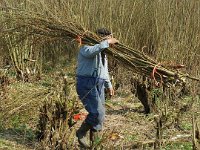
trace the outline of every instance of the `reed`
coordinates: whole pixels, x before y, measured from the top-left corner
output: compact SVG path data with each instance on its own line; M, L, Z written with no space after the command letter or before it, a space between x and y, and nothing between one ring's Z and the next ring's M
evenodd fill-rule
M15 37L13 43L14 46L21 42L25 42L26 38L32 37L31 42L36 40L42 44L43 42L66 41L77 41L81 43L86 43L92 45L99 43L102 39L92 32L87 30L79 24L76 23L69 20L62 22L53 17L46 18L45 16L31 12L19 11L15 11L11 9L9 14L7 11L4 15L5 19L5 22L12 22L12 27L13 28L9 27L2 32L2 36L6 35L8 36ZM182 77L189 77L187 74L177 73L177 71L166 68L159 63L147 56L145 54L127 46L121 43L112 46L112 48L109 48L105 51L112 57L113 57L130 69L137 73L148 77L152 75L155 81L158 80L163 83L172 82L174 83L178 81L183 81ZM195 79L199 81L199 79L190 77L190 78Z
M51 0L44 0L40 1L36 0L31 1L27 0L19 0L17 4L11 0L7 1L3 0L1 3L2 9L1 13L7 12L8 14L13 12L22 17L27 15L27 12L33 18L40 14L44 20L48 20L51 25L55 23L61 27L68 23L66 22L72 22L81 26L80 28L84 27L84 33L88 28L91 32L102 26L110 28L114 34L120 41L125 46L135 50L140 51L150 56L154 59L156 63L149 67L149 71L143 73L150 75L154 67L159 68L166 64L166 66L179 64L183 64L186 66L183 70L184 74L190 74L199 78L199 50L200 46L199 42L200 24L199 16L200 10L199 11L200 2L197 0L179 2L171 0L166 0L162 1L158 0L150 1L133 0L129 1L114 0L108 1L104 0L100 1L94 1L84 0L76 1L70 0L66 1L62 0L57 1ZM35 39L34 47L40 44L36 41L40 40L41 45L43 45L42 49L46 49L46 51L54 51L57 53L54 46L50 48L45 46L49 43L52 45L64 45L63 41L68 40L65 36L64 39L61 34L57 35L53 33L46 35L39 35L44 37L42 38ZM23 19L13 22L7 18L7 22L11 22L11 29L13 24L16 27ZM132 65L133 70L141 70L139 64L135 65ZM129 58L123 59L127 64L131 64ZM47 31L43 27L41 33L34 33L37 34L43 34ZM36 22L33 32L38 31ZM3 23L5 18L1 15L1 22ZM24 38L29 35L24 35L20 38ZM116 55L117 59L122 56ZM7 9L12 7L12 11ZM159 75L164 72L159 71ZM156 78L161 78L158 74ZM21 32L25 29L21 28Z

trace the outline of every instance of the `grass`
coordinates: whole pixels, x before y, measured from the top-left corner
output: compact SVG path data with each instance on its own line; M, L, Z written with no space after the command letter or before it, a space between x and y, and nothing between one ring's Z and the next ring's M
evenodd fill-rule
M11 150L16 149L16 144L11 142L7 140L5 140L0 138L0 150ZM18 148L18 150L19 150L19 149Z
M182 122L181 127L182 128L187 131L187 130L190 131L192 130L192 123L184 122L186 123Z
M177 143L175 144L169 144L164 148L161 150L173 150L171 149L176 150L192 150L193 149L192 144L193 143Z
M15 115L10 118L9 117L9 121L7 121L7 124L3 123L2 124L0 127L0 149L13 149L13 148L17 150L20 149L31 149L31 148L36 141L35 137L35 133L34 128L30 127L30 115L28 119L27 116L20 114L22 115ZM32 123L34 123L33 121Z
M136 140L138 140L137 135L133 135L129 134L127 135L125 140L128 142L138 141Z
M1 130L0 137L0 150L25 150L32 149L34 144L35 144L34 131L33 133L32 129L28 129L24 126L18 126L17 128L7 129Z
M125 1L117 0L96 0L91 3L91 0L81 0L77 1L71 0L61 0L57 1L53 0L45 0L41 1L37 0L27 0L23 3L19 0L2 0L0 3L2 7L4 2L14 8L26 9L26 10L44 14L48 17L52 17L62 22L70 19L76 22L81 23L85 28L93 31L97 28L102 27L108 27L113 31L114 37L118 38L121 42L141 51L143 46L147 47L142 51L154 58L159 62L169 64L175 64L179 63L187 66L182 71L195 76L200 77L199 71L200 43L199 37L200 31L200 20L199 16L200 12L200 0L195 0L185 1L163 0L146 1L136 0ZM35 68L43 70L44 76L42 76L42 81L33 81L32 83L14 82L9 85L7 99L0 101L2 108L0 115L0 149L15 149L19 150L28 149L25 142L34 140L34 129L37 123L38 108L45 98L49 96L48 90L59 85L56 83L60 78L58 69L63 69L65 73L70 71L69 77L73 76L75 63L72 65L65 65L65 68L57 68L56 64L65 64L61 60L76 58L77 46L66 48L71 43L64 43L60 41L52 44L49 40L40 50L38 43L31 48L25 51L24 47L29 48L29 46L19 45L21 47L17 49L10 49L6 46L0 48L0 55L3 59L5 55L11 57L15 55L22 58L9 60L10 65L21 61L25 56L29 58L37 59L38 64L29 64L28 67L32 69ZM109 101L108 104L112 104L117 109L110 111L109 115L116 126L118 122L122 124L124 128L130 128L133 133L130 134L124 131L125 140L129 142L154 137L154 132L153 123L154 113L146 117L137 111L141 105L127 100L121 102L115 101L113 102ZM192 111L199 112L199 98L190 112L184 112L184 118L181 122L181 126L185 132L190 132L192 128L191 121L191 115ZM133 73L127 75L127 70L120 68L114 74L117 82L121 81L125 86L129 87L129 80ZM177 143L175 144L169 144L163 149L167 150L171 149L178 150L190 150L192 146L191 143ZM187 85L191 85L193 93L198 95L199 83L187 81ZM129 88L123 89L123 87L117 96L125 99L128 96ZM180 132L172 127L166 130L167 135L174 135ZM123 104L128 108L133 107L134 111L126 111L129 109L121 109ZM5 45L7 41L1 37L0 45ZM11 129L9 135L5 133L9 130L6 130L5 123ZM0 62L2 68L5 63L2 58ZM5 139L5 136L12 136L17 138ZM17 74L12 69L12 78ZM119 112L117 117L111 113ZM183 100L187 103L191 98ZM0 23L2 23L3 18L0 18ZM119 129L123 130L122 125ZM5 122L1 120L4 117ZM23 51L19 50L23 47ZM57 78L53 78L56 74ZM197 119L200 114L198 112ZM19 144L20 140L23 144ZM125 118L128 120L123 120Z
M10 140L5 139L0 137L0 150L30 150L33 148L27 147L25 145L17 143L17 142Z
M115 142L118 149L119 142L124 143L130 143L134 142L141 141L146 138L147 140L150 136L152 139L155 135L154 130L154 114L149 114L151 115L147 116L138 111L142 110L141 105L138 101L134 99L130 101L133 97L128 94L126 94L120 97L116 96L115 95L114 99L109 99L108 104L112 106L107 108L107 112L110 120L107 123L108 128L113 121L117 129L118 123L120 127L120 130L116 130L123 138ZM37 104L29 103L34 105L24 105L23 109L19 109L16 114L9 117L8 118L6 126L2 121L1 130L1 135L0 137L1 147L9 149L16 148L22 149L27 146L27 149L31 149L30 144L35 144L35 134L34 130L36 127L37 121L37 117L38 109L38 105L44 97L40 95L37 99ZM25 93L32 97L41 93L42 89L46 89L47 87L43 85L45 81L53 83L49 85L52 89L52 85L54 85L59 82L53 79L58 77L49 76L45 76L48 78L42 81L31 83L26 83L16 82L9 86L11 90L15 90L8 93L8 96L11 96L8 102L8 104L17 98L21 99ZM185 112L182 124L183 126L184 132L191 131L190 117L190 112ZM170 144L165 147L166 150L170 149L179 149L190 148L192 144L177 143L179 144ZM169 131L167 128L167 134L177 134L181 131L177 131L174 129L169 128ZM21 105L20 103L13 103L15 108ZM109 139L104 142L109 146ZM58 76L57 72L54 76ZM9 108L12 110L14 108ZM31 94L27 94L31 92Z

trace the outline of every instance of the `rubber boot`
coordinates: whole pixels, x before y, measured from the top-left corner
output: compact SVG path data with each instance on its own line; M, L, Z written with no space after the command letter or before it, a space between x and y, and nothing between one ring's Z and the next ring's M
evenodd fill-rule
M90 146L86 139L86 135L87 133L91 128L92 127L88 124L84 122L83 122L80 128L77 130L76 135L78 139L78 141L81 147L88 148L90 148Z
M98 142L100 142L100 137L101 139L100 135L100 131L94 131L92 128L90 131L90 141L93 148L98 145Z

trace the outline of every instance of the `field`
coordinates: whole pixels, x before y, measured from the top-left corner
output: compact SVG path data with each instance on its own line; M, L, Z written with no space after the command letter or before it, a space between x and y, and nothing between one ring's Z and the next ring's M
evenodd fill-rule
M120 42L149 57L159 64L155 66L163 66L177 73L188 75L180 82L175 82L158 86L152 85L150 91L147 85L155 81L150 74L140 74L138 71L124 65L123 60L109 54L109 68L110 74L113 78L112 82L115 88L115 96L106 98L106 118L103 132L101 137L90 149L130 149L191 150L200 148L200 47L200 0L153 0L149 1L141 0L81 0L77 1L71 0L0 0L0 7L0 121L0 149L4 150L59 149L79 149L75 133L83 120L85 111L76 93L75 86L75 75L77 60L77 56L80 45L75 39L79 37L68 38L69 35L65 35L69 25L77 24L80 29L86 31L81 37L101 27L107 27ZM144 86L148 101L148 106L144 101L144 94L137 91ZM150 112L146 112L146 106L150 107ZM78 119L74 118L78 114L82 116Z

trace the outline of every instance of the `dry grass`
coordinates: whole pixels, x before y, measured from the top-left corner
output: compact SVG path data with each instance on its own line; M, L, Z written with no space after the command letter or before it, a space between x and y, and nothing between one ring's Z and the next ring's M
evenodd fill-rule
M191 74L199 78L199 73L197 68L199 67L199 42L198 38L199 32L199 20L197 15L199 2L197 0L189 1L185 1L181 3L173 1L160 1L158 0L150 2L145 2L137 0L128 2L116 1L96 1L94 6L90 1L86 0L77 2L72 0L66 1L62 0L58 1L50 0L36 1L38 0L30 1L19 1L18 5L11 0L9 1L2 2L2 6L6 6L12 8L13 16L17 12L17 16L23 20L14 22L7 23L6 26L10 26L12 27L18 24L23 24L24 21L29 21L22 17L27 13L31 15L32 21L28 23L34 30L26 34L12 40L17 41L23 38L27 40L27 34L39 34L43 39L28 39L38 47L38 40L46 47L48 44L43 43L52 43L57 40L53 45L64 45L63 40L67 40L67 34L61 35L62 30L58 32L58 30L63 29L64 24L68 26L71 21L81 25L86 28L81 33L81 36L87 28L92 31L99 27L105 26L111 29L116 37L124 44L137 50L141 51L144 46L143 52L157 59L157 64L166 65L164 64L170 65L183 64L187 67L183 71L187 74ZM56 27L58 28L53 30L48 28L47 26ZM138 69L132 65L132 67L136 72L141 69ZM37 18L37 14L41 14L42 18ZM24 68L20 67L15 67L20 69L24 71ZM78 35L71 35L74 39ZM7 22L12 18L7 17ZM34 18L40 19L42 20L34 20ZM35 56L26 56L30 58ZM24 28L23 30L17 32L23 32ZM47 19L50 22L46 22ZM43 26L45 22L46 26ZM152 66L150 70L152 71Z
M56 18L46 18L45 16L31 12L16 10L18 11L12 9L6 8L7 10L3 14L5 21L4 25L11 23L12 25L7 27L2 33L2 37L6 38L7 37L11 38L10 43L10 49L20 46L18 43L29 45L32 47L36 42L42 46L47 42L61 41L65 42L66 41L70 41L79 40L80 43L86 43L90 45L98 44L101 39L96 34L87 30L80 25L76 23L69 20L65 20L65 22L62 22ZM153 60L151 58L140 52L120 43L111 47L113 48L108 48L106 52L112 57L113 57L128 68L141 75L144 75L148 77L152 75L154 79L164 83L170 82L174 83L178 82L183 81L183 78L188 77L195 80L199 81L199 79L191 77L186 74L185 75L175 70L164 68L164 65ZM17 64L18 60L25 60L25 58L20 59L15 56L12 56L15 68L18 74L20 74L24 79L24 72L23 63Z
M200 64L200 44L199 40L200 28L200 21L199 17L200 11L200 4L199 0L185 0L180 2L172 0L158 0L150 1L132 0L128 1L116 0L81 0L77 1L71 0L39 0L2 0L0 3L0 21L1 25L0 29L1 33L6 30L7 34L4 38L0 40L0 50L1 66L5 65L6 59L11 60L17 71L27 72L27 68L31 71L35 69L41 75L44 66L48 66L51 60L53 65L63 53L61 51L66 49L65 45L70 44L65 42L68 38L66 27L72 22L81 26L75 26L82 32L71 31L73 40L77 35L85 33L86 29L93 31L97 28L102 27L109 27L113 32L115 37L119 39L124 45L117 45L122 46L133 47L140 55L140 51L150 56L158 63L169 65L184 64L186 67L182 70L184 74L189 74L200 78L199 68ZM135 143L144 139L149 140L156 138L156 124L154 121L154 116L145 117L139 113L140 107L134 108L138 103L132 102L129 104L126 100L126 103L113 102L112 108L109 108L106 125L105 135L110 140L105 140L103 144L108 148L123 149L123 146L131 147ZM54 88L59 84L51 79L41 86L36 83L12 83L8 88L8 93L4 95L6 99L1 100L1 118L3 113L7 123L12 122L11 127L15 124L16 126L23 122L34 129L36 125L38 116L37 106L48 96L49 87ZM188 84L191 84L192 93L197 96L193 103L192 111L181 114L180 123L183 130L180 130L171 126L163 131L163 138L168 139L180 134L191 134L191 116L193 112L199 118L199 82L194 82L189 80ZM174 107L167 108L168 122L172 121L177 112ZM124 79L123 83L129 83L129 75L123 75L125 71L119 68L118 77ZM69 57L76 55L77 46L71 48L70 46L67 51ZM27 28L18 28L17 32L13 32L16 25L24 25L26 22ZM184 99L176 99L177 104L184 106ZM160 114L165 108L166 103L161 103ZM35 62L31 62L25 63L23 59L38 60ZM56 99L57 94L55 91L53 99ZM15 115L22 117L18 121ZM19 34L25 30L27 34ZM15 19L12 23L14 17L20 18L19 20ZM97 37L93 42L99 42ZM38 36L32 36L28 38L29 34L34 35ZM186 104L193 100L190 98ZM128 61L130 56L125 56ZM3 145L8 145L3 140ZM118 128L123 129L119 133ZM7 12L6 17L2 14ZM117 54L118 58L123 58ZM145 148L149 148L147 143ZM55 80L60 79L57 76ZM188 148L191 149L191 143ZM153 71L151 66L150 71Z
M97 144L97 148L112 149L128 149L136 147L140 147L143 143L143 147L152 148L152 144L156 138L156 127L155 118L159 114L151 114L147 116L140 112L143 110L141 103L133 97L133 95L122 94L118 93L112 100L107 100L107 114L105 124L104 136L101 142ZM54 76L47 76L39 82L29 83L23 83L19 82L13 83L8 87L8 91L7 96L11 98L1 101L1 105L3 109L4 114L7 116L5 122L7 127L15 131L15 135L9 133L13 138L6 139L12 141L24 141L21 145L17 145L16 146L26 149L42 148L35 140L27 141L24 130L20 129L19 133L19 126L26 124L28 129L35 129L38 122L39 113L38 106L42 107L44 103L44 100L59 100L59 91L63 89L61 89L61 80L60 73L55 73ZM181 130L173 126L173 124L166 128L163 132L163 138L167 141L161 146L164 147L168 144L172 145L169 139L173 138L180 135L191 135L192 126L191 121L191 111L185 111L180 117L180 125L183 129ZM170 106L167 110L167 114L169 117L167 124L171 122L174 118L177 112L175 111L173 106ZM196 114L197 118L199 115L199 100L200 99L196 98L193 105L192 109ZM188 99L183 98L182 100L178 100L173 102L181 106L187 104L191 99L189 96ZM74 132L69 132L70 136L73 137L75 136L74 129L77 129L81 123L81 120L75 125L72 130ZM77 147L76 138L72 139L73 147ZM3 143L4 146L13 147L13 143L10 143L10 146L4 142ZM26 143L32 143L31 147L22 147L22 145L29 145ZM5 135L2 131L2 140L5 141ZM162 103L161 105L160 111L165 108ZM191 147L191 142L190 144L186 138L182 138L188 142L190 147ZM45 94L48 90L50 94ZM149 145L148 142L152 142ZM53 104L51 107L54 108ZM13 103L13 106L10 104ZM162 125L165 126L165 123ZM6 104L3 102L7 102Z

